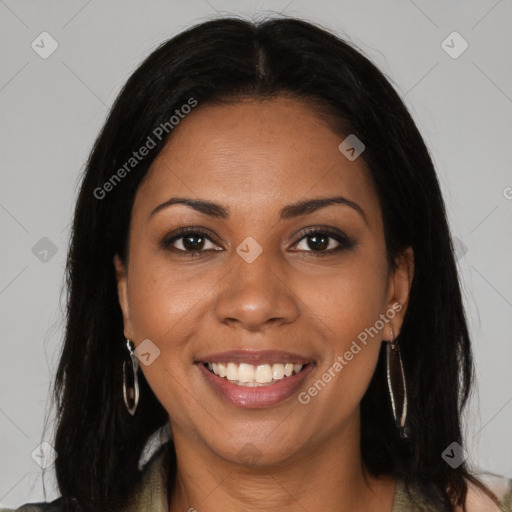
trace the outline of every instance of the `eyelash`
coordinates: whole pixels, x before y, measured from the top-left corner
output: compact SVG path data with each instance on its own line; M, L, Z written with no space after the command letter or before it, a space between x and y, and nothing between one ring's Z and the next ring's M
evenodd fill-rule
M302 230L299 234L300 237L294 245L297 244L309 236L318 235L326 235L339 243L339 246L334 249L319 251L308 250L303 252L311 253L316 257L322 257L338 253L344 250L353 248L356 244L355 240L348 236L331 228L315 228ZM200 257L202 253L212 252L212 249L207 250L189 251L173 248L172 244L178 240L185 238L189 235L200 235L211 242L215 243L211 238L210 233L200 228L196 228L184 227L167 236L161 241L160 245L163 249L172 251L180 256L189 257Z

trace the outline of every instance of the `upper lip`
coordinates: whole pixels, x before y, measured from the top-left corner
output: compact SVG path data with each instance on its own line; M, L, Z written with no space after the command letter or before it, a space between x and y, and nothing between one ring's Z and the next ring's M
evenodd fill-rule
M263 350L259 351L249 350L230 350L227 351L209 354L205 356L198 357L195 362L199 362L203 363L210 362L224 362L245 363L254 365L283 363L303 364L314 363L313 359L294 353L284 351L270 350Z

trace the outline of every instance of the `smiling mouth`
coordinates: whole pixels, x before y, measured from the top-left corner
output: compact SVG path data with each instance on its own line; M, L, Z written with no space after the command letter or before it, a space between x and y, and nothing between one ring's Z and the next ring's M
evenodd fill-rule
M269 386L285 380L302 372L310 363L304 364L282 363L251 365L247 363L239 363L229 362L225 363L217 362L201 362L209 371L217 376L226 380L235 385L247 387L256 387Z

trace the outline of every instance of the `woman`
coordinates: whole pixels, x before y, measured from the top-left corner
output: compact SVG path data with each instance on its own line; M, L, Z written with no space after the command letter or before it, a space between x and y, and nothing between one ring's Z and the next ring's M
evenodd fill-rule
M88 161L76 209L67 268L68 290L67 329L55 385L58 413L56 473L61 497L51 503L38 503L33 510L170 511L262 510L315 511L507 510L464 462L460 415L472 385L472 354L445 209L433 164L419 132L397 93L379 70L352 46L317 26L295 19L274 19L259 23L225 18L197 25L158 47L133 74L118 97ZM148 456L147 442L167 430L171 437Z

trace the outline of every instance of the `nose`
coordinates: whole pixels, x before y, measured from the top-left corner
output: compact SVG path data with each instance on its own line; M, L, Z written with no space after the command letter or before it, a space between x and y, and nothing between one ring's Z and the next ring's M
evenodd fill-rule
M236 326L244 330L253 332L264 331L270 327L293 322L298 318L300 311L296 295L287 279L286 274L276 262L272 262L270 252L264 250L257 259L249 263L237 255L232 268L225 276L221 283L215 302L215 313L219 322L232 327Z

